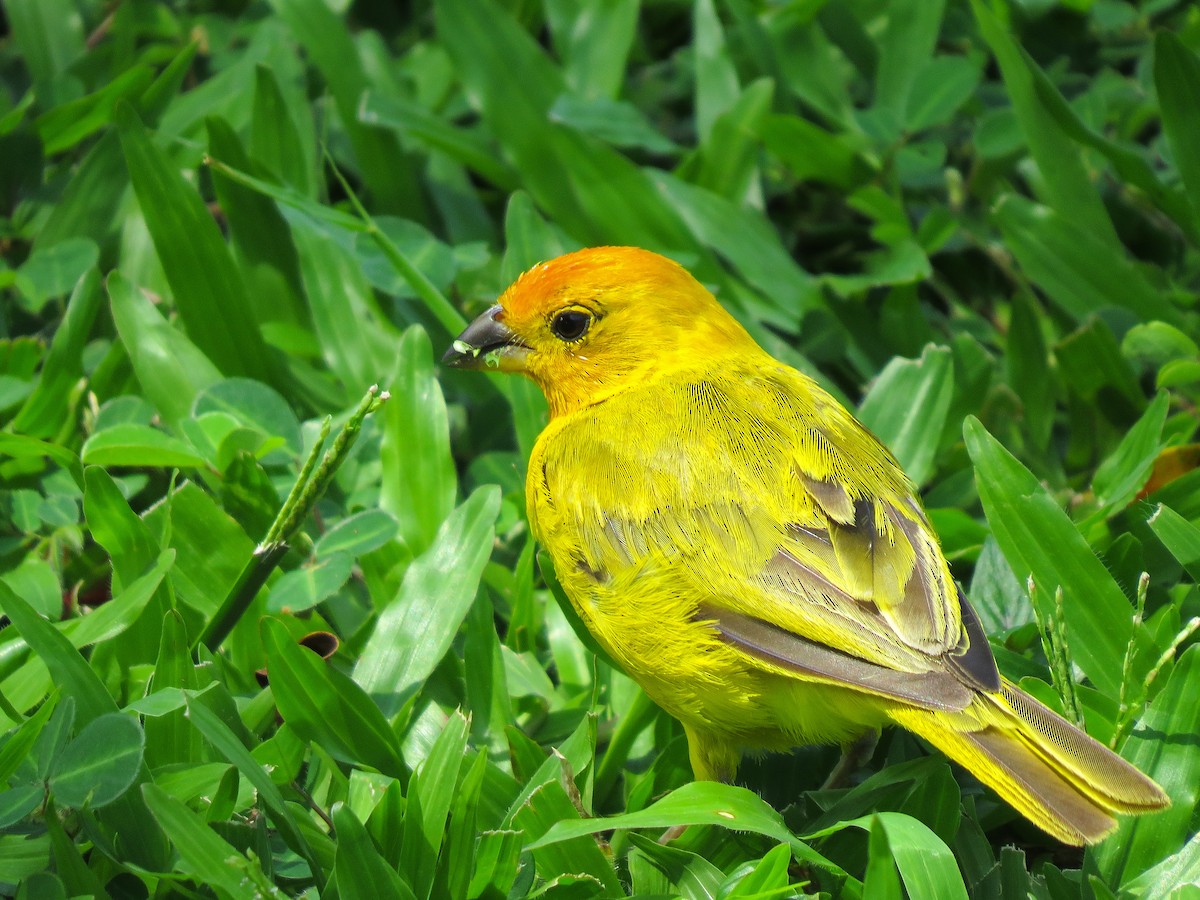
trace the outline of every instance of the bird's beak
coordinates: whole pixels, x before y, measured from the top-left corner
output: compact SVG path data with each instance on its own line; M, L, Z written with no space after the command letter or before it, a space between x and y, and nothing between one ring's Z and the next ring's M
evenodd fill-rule
M524 361L529 349L500 319L502 307L498 304L491 307L469 324L453 343L442 358L442 363L448 366L465 369L480 369L491 368L507 371L520 371L524 369Z

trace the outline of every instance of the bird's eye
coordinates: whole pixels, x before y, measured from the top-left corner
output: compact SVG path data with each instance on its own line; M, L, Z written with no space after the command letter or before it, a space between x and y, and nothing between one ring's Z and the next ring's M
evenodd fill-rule
M592 321L592 316L583 310L569 309L556 314L551 323L551 332L560 339L568 342L575 341L583 337L586 333Z

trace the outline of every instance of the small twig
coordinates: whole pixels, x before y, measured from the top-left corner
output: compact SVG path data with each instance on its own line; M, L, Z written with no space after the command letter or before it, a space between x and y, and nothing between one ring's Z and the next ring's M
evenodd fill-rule
M310 793L300 784L298 779L291 781L291 786L301 797L310 810L314 812L326 825L328 829L329 836L332 840L336 838L336 829L330 814L325 811L314 799Z
M89 51L95 49L107 36L114 22L116 12L112 12L107 15L87 37L85 40L85 46Z
M429 310L450 334L457 334L467 325L466 319L420 269L416 267L400 249L378 226L363 205L326 149L325 161L341 186L355 211L366 227L366 231L395 269L415 291Z

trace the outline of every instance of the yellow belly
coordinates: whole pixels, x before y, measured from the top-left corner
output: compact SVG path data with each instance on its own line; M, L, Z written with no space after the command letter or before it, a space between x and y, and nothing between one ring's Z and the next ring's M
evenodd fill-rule
M587 627L618 665L634 678L657 704L684 724L690 732L741 750L762 749L783 750L806 744L842 743L885 722L884 705L878 699L847 688L805 680L784 669L773 667L725 643L713 626L695 619L695 600L656 590L655 579L644 577L623 589L590 584L585 573L560 574L566 591Z

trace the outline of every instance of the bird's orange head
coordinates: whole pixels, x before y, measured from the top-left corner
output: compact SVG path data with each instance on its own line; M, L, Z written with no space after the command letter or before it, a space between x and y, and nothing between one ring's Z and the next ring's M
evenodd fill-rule
M490 368L526 374L542 388L554 416L589 405L641 379L694 366L710 365L723 354L758 349L753 340L701 284L676 262L649 251L630 247L601 247L577 251L537 265L523 274L501 295L497 304L487 310L465 329L443 358L443 363L462 368Z

